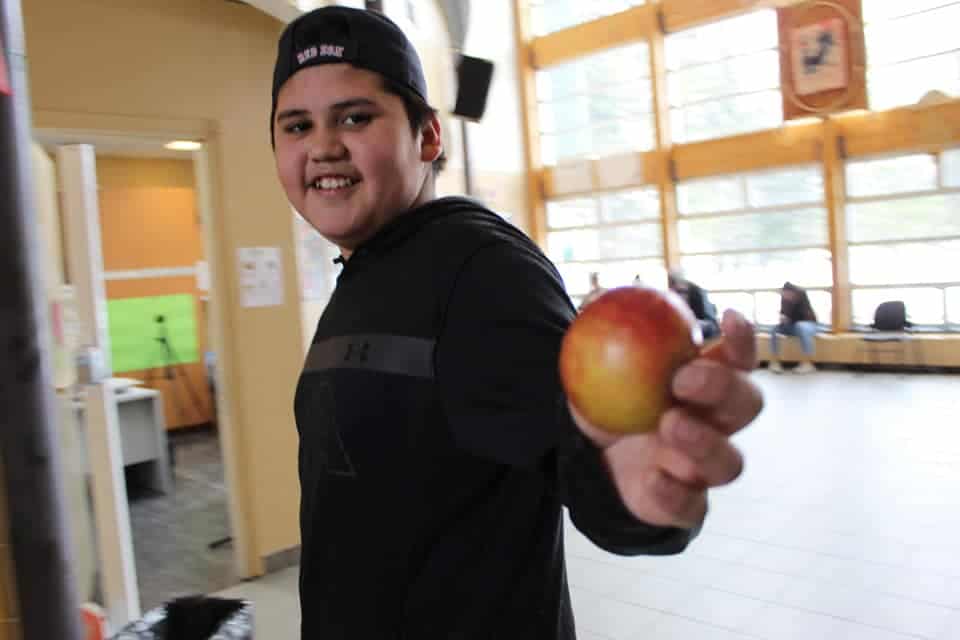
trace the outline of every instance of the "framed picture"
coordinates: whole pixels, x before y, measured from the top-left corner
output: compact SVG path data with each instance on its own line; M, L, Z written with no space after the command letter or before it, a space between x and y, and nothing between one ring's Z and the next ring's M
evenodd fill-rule
M849 82L849 66L847 52L847 28L843 20L839 17L792 29L790 44L790 50L794 92L799 96L806 96L832 90L847 89Z

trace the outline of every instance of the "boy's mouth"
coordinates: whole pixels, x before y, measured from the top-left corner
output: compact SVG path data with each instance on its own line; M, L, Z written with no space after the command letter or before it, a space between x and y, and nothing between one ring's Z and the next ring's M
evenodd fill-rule
M320 191L335 191L348 188L358 183L359 179L343 176L324 176L315 179L307 185L308 188Z

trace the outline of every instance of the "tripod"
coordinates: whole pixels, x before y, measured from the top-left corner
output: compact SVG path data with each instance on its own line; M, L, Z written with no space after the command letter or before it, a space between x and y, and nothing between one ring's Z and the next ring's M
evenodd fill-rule
M159 335L155 339L161 346L163 354L162 358L164 371L164 378L172 383L176 383L179 373L179 379L188 396L197 415L203 415L203 404L183 370L180 360L169 338L169 334L164 315L160 314L155 317Z

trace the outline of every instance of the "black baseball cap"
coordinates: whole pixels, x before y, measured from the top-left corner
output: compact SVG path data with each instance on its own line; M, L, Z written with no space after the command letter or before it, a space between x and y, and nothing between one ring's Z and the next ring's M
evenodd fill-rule
M274 71L270 123L272 141L278 93L286 81L301 69L316 65L336 63L345 63L375 72L408 89L427 102L427 89L420 59L412 44L396 24L380 12L339 6L328 6L303 14L288 25L279 39L278 53Z

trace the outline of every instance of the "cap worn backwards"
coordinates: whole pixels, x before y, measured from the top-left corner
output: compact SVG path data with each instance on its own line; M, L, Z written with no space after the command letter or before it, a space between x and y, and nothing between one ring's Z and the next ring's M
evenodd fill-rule
M277 60L274 69L270 123L272 141L275 116L279 91L289 78L304 68L321 64L344 63L375 72L412 91L426 102L427 98L426 84L420 59L412 44L396 24L378 12L339 6L328 6L304 14L289 24L279 39Z

